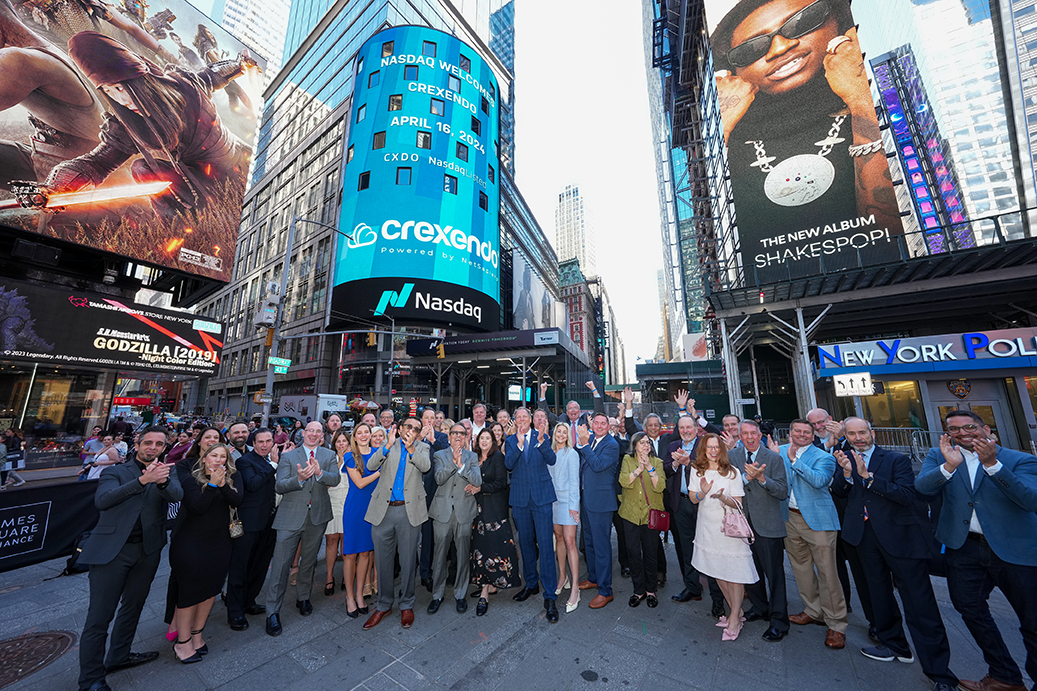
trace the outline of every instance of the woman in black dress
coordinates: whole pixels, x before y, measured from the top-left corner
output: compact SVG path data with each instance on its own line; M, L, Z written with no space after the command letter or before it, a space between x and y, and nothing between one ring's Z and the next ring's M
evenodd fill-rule
M236 469L230 448L223 444L216 444L206 449L194 465L179 464L177 470L184 493L177 524L171 539L169 557L172 573L176 578L175 598L178 638L173 652L180 662L186 664L199 661L209 651L201 635L215 598L220 593L229 570L232 542L229 530L231 507L237 507L242 503L244 486Z
M518 587L521 582L517 573L518 563L517 552L508 518L508 476L504 458L490 429L485 427L477 436L474 444L479 460L482 483L481 487L469 486L468 491L474 494L479 508L479 513L474 522L471 547L471 565L472 583L481 587L480 597L476 610L477 617L485 615L488 607L488 596L497 590Z

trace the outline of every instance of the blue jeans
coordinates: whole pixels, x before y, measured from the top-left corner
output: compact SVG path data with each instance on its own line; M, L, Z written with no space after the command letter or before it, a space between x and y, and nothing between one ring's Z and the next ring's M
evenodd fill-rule
M989 668L989 675L999 681L1013 685L1022 685L1021 671L1013 659L989 611L988 598L994 587L1000 588L1018 616L1027 654L1026 669L1031 679L1037 680L1037 567L1007 563L997 556L982 537L975 539L970 535L960 549L946 549L949 593L953 604L981 650Z

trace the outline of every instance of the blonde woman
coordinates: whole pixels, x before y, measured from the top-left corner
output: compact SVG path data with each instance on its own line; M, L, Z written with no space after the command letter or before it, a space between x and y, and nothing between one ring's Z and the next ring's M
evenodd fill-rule
M548 467L556 494L556 501L552 504L556 554L558 565L557 596L567 586L571 587L570 596L566 604L566 612L570 613L577 608L580 600L579 589L573 586L579 582L579 554L576 544L577 526L579 522L580 490L579 477L580 457L570 443L570 427L564 423L557 423L553 431L552 446L556 459L555 464ZM568 563L570 576L566 575L566 563Z
M87 480L97 479L105 468L121 462L122 458L114 445L114 438L112 434L104 434L100 440L103 445L101 449L88 464L83 467L87 474Z
M325 533L326 543L326 584L324 590L324 596L332 596L335 590L334 573L334 567L337 559L341 552L343 541L343 510L346 502L349 489L349 482L340 482L338 486L328 488L329 499L332 507L333 517L328 523ZM350 442L349 433L340 428L333 434L330 445L337 457L341 469L344 455L350 451ZM344 575L342 589L346 591L346 580Z
M367 512L373 492L380 476L380 471L367 471L367 461L377 453L384 453L384 448L371 445L372 431L368 424L360 423L354 430L349 450L340 456L340 468L350 487L343 512L342 526L343 534L342 550L344 557L343 571L344 575L343 586L347 599L347 616L355 618L362 614L367 614L369 609L364 598L371 590L364 588L370 583L368 579L373 561L373 551L372 526L364 518Z
M692 481L688 490L698 490L691 494L691 501L698 506L698 513L692 565L698 572L716 579L730 610L728 617L722 617L718 626L725 626L722 641L736 640L743 625L742 606L746 585L759 581L749 546L743 539L725 536L721 531L725 508L736 509L740 506L737 500L744 496L742 476L729 462L726 448L718 434L707 434L701 438L693 466L698 486Z
M650 509L663 510L663 500L666 483L661 460L655 456L652 441L644 432L637 432L631 439L628 454L623 458L619 474L619 482L622 488L622 497L618 512L625 537L625 544L634 592L627 603L631 607L636 607L646 599L648 607L655 608L658 604L657 593L659 532L648 527Z
M169 560L175 584L169 594L176 606L176 630L180 633L173 647L175 658L183 664L199 662L209 651L201 634L216 597L220 593L229 570L232 544L229 528L231 507L239 506L243 498L243 484L235 466L230 447L219 442L207 448L192 466L182 462L176 467L184 493L177 524L173 532L169 552Z

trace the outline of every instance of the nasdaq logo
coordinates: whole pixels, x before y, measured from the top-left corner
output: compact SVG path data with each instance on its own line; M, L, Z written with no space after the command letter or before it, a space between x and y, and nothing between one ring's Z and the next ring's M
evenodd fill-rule
M389 306L396 307L404 307L414 287L414 283L405 283L399 292L390 290L383 291L377 306L374 312L374 316L383 316L386 310Z

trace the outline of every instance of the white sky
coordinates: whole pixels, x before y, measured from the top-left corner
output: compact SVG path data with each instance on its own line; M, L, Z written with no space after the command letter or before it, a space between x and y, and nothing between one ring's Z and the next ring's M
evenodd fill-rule
M610 296L626 354L628 381L632 381L636 357L653 358L661 331L656 274L662 265L659 208L646 83L640 0L516 0L516 170L519 187L548 238L554 241L554 209L559 191L567 184L579 184L596 239L596 261Z

